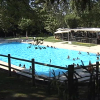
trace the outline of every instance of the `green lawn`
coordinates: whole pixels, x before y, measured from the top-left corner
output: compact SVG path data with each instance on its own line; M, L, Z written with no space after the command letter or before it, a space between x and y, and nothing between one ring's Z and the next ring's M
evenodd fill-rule
M36 39L44 39L44 41L51 42L63 42L63 40L55 39L54 36L49 36L45 37L36 37ZM76 42L72 42L72 45L87 46L87 47L96 46L97 44L88 43ZM19 39L27 39L26 37L22 37ZM28 37L28 39L34 39L33 38L33 37ZM68 44L68 42L66 42L63 44ZM8 39L14 39L12 38L5 38Z
M44 39L44 41L51 42L62 42L62 40L55 39L54 36L50 36L46 37L36 37L36 39ZM33 39L33 37L28 37L29 39ZM26 39L26 37L21 37L24 39Z
M98 45L96 44L88 43L76 42L72 42L73 45L85 46L89 47Z
M36 39L44 39L44 41L51 42L62 42L62 40L55 39L54 36L49 36L45 37L36 37ZM22 39L33 39L33 37L27 37L29 38L23 37L19 38ZM16 39L14 38L4 38L7 39Z
M72 42L71 44L73 45L84 46L90 47L93 46L97 46L97 44L88 43L76 42ZM66 42L63 44L68 44L68 42Z
M44 38L44 41L51 42L62 42L62 40L55 39L54 36L50 36L46 38Z
M59 100L57 97L57 95L49 95L48 90L49 89L45 86L41 85L36 85L36 87L33 87L32 84L31 79L26 78L21 76L20 77L16 75L14 75L11 77L8 76L8 72L0 69L0 100Z

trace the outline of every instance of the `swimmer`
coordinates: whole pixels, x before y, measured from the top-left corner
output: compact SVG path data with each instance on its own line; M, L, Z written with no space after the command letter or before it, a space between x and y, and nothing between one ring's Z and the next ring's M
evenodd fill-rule
M77 56L77 61L79 59Z
M70 59L70 56L68 55L67 59Z
M72 59L75 60L75 58Z
M39 47L40 50L43 48Z
M31 65L29 69L32 69Z
M99 56L100 55L98 51L96 55L97 56Z
M89 52L86 53L89 55Z
M46 49L46 47L43 47L41 48Z
M56 49L55 45L54 48Z
M99 60L99 57L97 57L97 60Z
M67 64L66 67L68 67Z
M35 49L38 49L38 47L35 47Z
M81 54L80 50L78 54Z
M32 71L32 67L30 65L29 72Z
M31 45L27 47L27 48L31 48Z
M34 45L34 43L31 44Z
M77 64L77 67L79 67L79 64Z
M28 47L31 48L31 45Z
M53 48L53 46L50 47Z
M74 66L77 66L75 65L77 64L73 63Z
M25 65L25 63L22 68L26 68Z
M51 64L51 60L50 58L50 62Z
M21 64L19 64L19 67L21 67Z

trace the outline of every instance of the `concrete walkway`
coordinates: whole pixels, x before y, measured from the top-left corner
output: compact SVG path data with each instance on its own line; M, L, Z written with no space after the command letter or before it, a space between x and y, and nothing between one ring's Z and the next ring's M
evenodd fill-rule
M48 46L46 45L53 46L59 48L69 49L74 50L88 52L95 53L100 52L100 45L90 47L82 46L74 45L70 44L66 44L63 42L58 42L52 43L54 42L48 42L44 41L44 43L42 45Z

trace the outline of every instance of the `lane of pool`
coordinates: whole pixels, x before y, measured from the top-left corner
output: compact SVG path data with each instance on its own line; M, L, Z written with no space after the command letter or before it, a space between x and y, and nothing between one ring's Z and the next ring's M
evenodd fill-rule
M87 56L87 52L81 52L81 54L77 54L79 53L79 51L64 49L58 48L54 48L43 46L38 45L40 46L38 46L25 43L13 42L12 43L8 43L0 44L0 54L2 54L6 55L11 54L12 57L22 58L25 59L30 60L34 58L36 62L41 62L43 63L55 65L65 67L69 65L74 63L77 64L82 65L81 59L84 63L84 65L88 65L90 60L91 60L91 63L95 63L96 61L96 56L97 58L96 54L91 53L88 55ZM53 75L49 73L50 70L51 72L53 68L45 67L47 66L38 65L36 64L35 66L36 74L40 75L43 74L48 76L51 75L51 76ZM24 63L25 65L28 70L31 65L32 64L21 61L12 59L11 62L13 64L17 66L19 66L20 63L23 67ZM60 70L61 73L63 71L59 69L54 69L56 73L57 76ZM4 57L0 57L0 60L7 62L7 59ZM70 55L70 59L67 59L67 56ZM73 58L75 58L75 62L73 59ZM80 59L76 59L77 57Z

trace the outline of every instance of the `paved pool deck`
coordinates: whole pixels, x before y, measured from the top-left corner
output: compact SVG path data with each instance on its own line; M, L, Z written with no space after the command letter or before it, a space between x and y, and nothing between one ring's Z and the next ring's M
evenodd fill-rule
M48 42L44 41L44 43L42 45L48 46L46 45L53 46L59 48L69 49L74 50L88 52L95 53L100 52L100 45L94 46L89 47L83 46L74 45L65 43L67 41L62 42L58 42L52 43L54 42Z
M94 46L89 47L85 46L72 45L70 41L68 45L66 42L67 41L59 42L48 42L44 41L43 44L39 44L42 45L47 46L47 45L51 47L52 46L56 48L60 48L74 50L81 51L93 53L97 54L99 52L100 54L100 45ZM27 43L33 43L34 45L34 41L30 41L32 42L26 42ZM25 42L24 42L24 43L25 43Z

